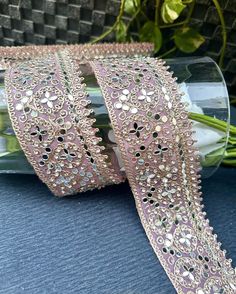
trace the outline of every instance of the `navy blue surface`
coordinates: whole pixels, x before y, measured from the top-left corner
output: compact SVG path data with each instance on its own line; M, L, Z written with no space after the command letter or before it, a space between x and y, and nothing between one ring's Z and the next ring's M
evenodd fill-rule
M124 184L67 198L57 198L51 195L47 188L34 176L0 175L0 293L8 294L17 293L44 294L58 293L101 294L105 293L114 294L170 294L175 292L153 252L140 223L128 184ZM235 169L222 168L211 178L203 181L204 200L209 218L230 257L236 259L236 192Z

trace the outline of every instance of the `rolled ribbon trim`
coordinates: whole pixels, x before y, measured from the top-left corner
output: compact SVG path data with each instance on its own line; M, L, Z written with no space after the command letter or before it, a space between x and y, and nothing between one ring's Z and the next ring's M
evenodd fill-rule
M178 293L193 294L236 293L236 279L235 272L231 265L231 260L227 260L216 239L202 209L199 187L199 165L197 151L193 146L191 126L175 80L160 59L140 58L115 58L94 60L89 62L100 85L124 164L127 177L133 192L138 212L145 231L156 254ZM95 136L96 130L92 128L93 121L89 116L91 111L86 108L89 102L78 65L78 61L72 52L64 51L45 58L26 62L9 69L6 75L6 87L12 123L23 150L39 176L49 187L53 193L60 196L120 182L123 178L102 153L103 148L98 144L100 140Z
M90 63L94 71L102 91L109 114L116 139L124 163L126 174L134 196L138 212L143 226L154 250L162 265L178 293L199 294L226 293L236 293L236 279L235 272L231 265L231 260L227 260L216 239L202 209L200 193L198 189L199 179L198 171L200 166L192 140L191 123L184 108L176 81L167 70L163 61L150 58L99 60ZM119 78L114 81L113 77Z

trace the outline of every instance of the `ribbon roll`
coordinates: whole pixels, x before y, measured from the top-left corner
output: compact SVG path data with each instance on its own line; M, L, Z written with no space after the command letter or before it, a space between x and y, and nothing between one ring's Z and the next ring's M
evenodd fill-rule
M236 292L236 279L235 272L216 239L202 209L199 187L199 165L197 151L193 146L191 125L175 80L165 66L163 61L152 58L136 57L132 58L116 58L92 60L87 62L94 72L101 89L124 165L126 174L134 196L138 213L146 233L157 256L178 293L197 294L227 293L231 294ZM39 176L55 194L60 196L119 182L123 179L115 163L105 156L99 139L95 136L96 130L92 127L93 121L89 116L91 112L87 107L89 103L78 60L71 51L64 51L42 59L24 63L9 69L6 75L6 86L12 123L23 150Z

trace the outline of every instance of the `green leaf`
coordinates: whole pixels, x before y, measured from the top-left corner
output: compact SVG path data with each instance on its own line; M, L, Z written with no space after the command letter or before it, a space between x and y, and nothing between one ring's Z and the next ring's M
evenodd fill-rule
M205 39L202 35L201 35L195 30L189 27L182 27L184 28L177 29L174 34L174 40L177 47L182 51L186 53L191 53L195 51L197 49L204 43Z
M187 5L183 4L182 0L165 0L162 5L161 10L161 14L162 18L165 23L172 23L178 18L182 11L186 6Z
M193 2L193 0L182 0L183 4L189 4Z
M140 6L140 0L125 0L125 2L124 11L128 14L133 15Z
M116 32L116 41L118 42L122 42L126 41L127 33L127 27L126 25L123 21L119 21L119 22L116 27L115 34Z
M139 35L140 37L140 41L149 42L155 43L154 44L154 49L155 53L159 51L162 45L162 34L158 26L152 21L147 21L140 30Z

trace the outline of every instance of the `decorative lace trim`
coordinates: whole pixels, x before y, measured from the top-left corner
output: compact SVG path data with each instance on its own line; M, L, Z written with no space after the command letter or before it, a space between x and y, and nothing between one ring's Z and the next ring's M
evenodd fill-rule
M231 260L227 260L216 239L202 209L199 187L200 182L198 172L200 168L197 151L193 146L191 124L179 93L177 83L164 65L163 61L150 58L142 58L126 59L115 59L91 61L91 65L94 71L102 91L125 167L126 174L133 192L138 212L147 235L156 254L178 293L199 294L225 293L230 294L236 293L236 278L235 271L231 266Z
M106 185L121 182L123 179L121 175L117 175L107 162L107 156L102 154L103 146L99 146L100 138L96 137L97 129L92 128L94 120L89 117L92 110L86 109L89 102L82 77L75 60L65 52L61 54L52 54L46 58L27 61L9 69L6 75L6 88L8 99L9 111L14 130L24 152L40 178L49 188L54 194L59 196L70 195L75 193L102 187Z
M102 44L98 44L90 45L92 44L74 45L47 45L29 46L7 47L0 47L0 67L6 68L15 63L24 61L48 55L50 53L55 53L64 49L68 49L73 54L73 58L79 60L94 59L107 57L128 56L138 56L140 55L149 56L153 54L153 44L149 43L129 43L125 44L111 43L104 43Z

